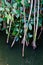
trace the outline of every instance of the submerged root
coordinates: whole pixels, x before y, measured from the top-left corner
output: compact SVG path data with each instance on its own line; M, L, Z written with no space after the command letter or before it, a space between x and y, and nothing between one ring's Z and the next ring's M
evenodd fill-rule
M26 41L26 45L28 48L29 42Z
M7 44L9 41L10 33L12 22L10 22L9 32L7 38L7 42L6 40Z
M14 39L11 45L11 47L13 47L15 43L16 39L16 37L14 37Z
M39 34L38 39L39 39L42 33L43 29L43 27L41 27L41 30Z
M24 44L25 42L25 40L24 37L21 43Z
M36 43L33 39L32 45L33 49L36 49L37 45L36 47Z
M24 53L25 43L23 43L22 53L22 57L24 57Z
M21 43L23 44L22 53L22 57L24 57L24 53L25 43L26 39L25 41L26 37L25 39L25 34Z
M6 43L10 42L9 41L9 38L8 37Z

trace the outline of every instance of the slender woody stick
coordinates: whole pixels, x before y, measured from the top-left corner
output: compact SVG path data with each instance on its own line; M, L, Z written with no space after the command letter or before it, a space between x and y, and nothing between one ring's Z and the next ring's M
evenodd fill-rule
M7 37L7 41L6 41L8 44L9 40L10 32L11 30L12 20L10 21L9 32ZM13 15L12 16L13 18Z
M43 29L41 26L41 30L39 34L38 39L39 39L42 33Z
M28 19L28 23L29 23L31 16L33 4L33 0L31 0L30 12L29 15Z
M21 25L21 21L20 23L19 30L15 37L14 38L13 42L12 42L11 46L12 48L15 43L16 39L19 34L20 29Z
M22 52L22 57L24 57L24 51L25 43L26 37L25 39L26 35L26 21L25 10L25 5L23 2L23 7L24 11L23 9L24 13L24 36L22 41L23 45ZM24 2L24 0L22 1Z
M16 39L16 37L15 35L13 42L12 42L11 46L12 48L14 44Z
M24 56L24 50L26 38L28 27L26 24L26 20L25 13L25 6L23 6L24 10L24 36L22 41L23 45L22 52L22 56ZM33 0L31 0L31 2L30 13L28 19L28 23L29 23L31 15L33 4Z
M7 38L7 44L9 42L9 38L11 27L12 22L10 22L9 32Z
M39 0L38 1L38 8L37 15L37 19L36 28L35 28L34 29L34 34L33 45L33 49L37 48L36 47L36 38L37 34L38 26L39 14ZM35 11L35 4L34 6L34 13ZM35 27L35 21L35 20L34 21L34 27ZM35 13L34 14L34 19L35 19Z
M30 13L28 19L28 23L29 23L31 15L33 4L33 0L31 0L31 2ZM25 14L24 15L24 22L25 20ZM27 29L28 31L28 26ZM27 35L27 30L26 33ZM25 12L25 8L24 11ZM26 26L25 24L24 26ZM25 23L26 25L26 22Z
M34 34L33 39L32 45L34 50L36 47L35 39L36 37L36 33L35 35L36 31L35 33L36 28L35 30L35 26L36 22L35 24L36 19L35 21L36 15L36 0L34 0L34 32L33 36Z
M13 41L11 45L12 48L15 43L16 39L19 34L20 29L21 25L21 20L20 22L19 31L18 32L15 36ZM19 11L19 13L20 13L20 12ZM21 17L20 16L20 18L21 18Z
M37 19L36 30L36 36L37 34L38 27L39 15L39 8L40 0L38 0L38 8L37 15Z

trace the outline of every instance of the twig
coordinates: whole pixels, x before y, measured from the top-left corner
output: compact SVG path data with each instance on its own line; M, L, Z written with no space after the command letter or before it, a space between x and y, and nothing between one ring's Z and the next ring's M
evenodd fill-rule
M26 22L25 11L25 6L23 6L24 10L24 36L22 41L23 45L22 52L22 56L24 56L24 50L26 38L27 33L28 29L28 25L27 27ZM31 15L33 4L33 0L31 0L31 2L30 13L28 19L28 23L29 23Z
M6 43L7 42L8 43L9 42L9 38L11 27L12 21L10 21L9 33L8 34Z
M39 20L39 0L38 0L37 23L36 23L36 29L34 28L35 30L34 30L34 35L36 35L34 36L34 40L33 40L33 49L35 49L36 48L36 36L37 36L37 30L38 30L38 20ZM35 5L34 5L34 12L35 12ZM34 13L34 18L35 18L35 13ZM35 23L34 23L34 27L35 27ZM36 22L34 21L34 22ZM36 1L35 1L36 2Z
M33 39L32 45L34 50L36 47L36 43L34 42L36 42L35 38L36 38L35 26L36 22L35 24L36 19L35 21L36 15L36 0L34 0L34 31L33 36L34 34Z
M42 33L43 29L41 26L41 30L39 34L38 39L39 39Z
M6 41L8 44L9 40L10 32L11 30L12 20L10 21L9 32L7 37L7 41ZM13 15L12 16L13 18Z
M39 15L39 8L40 4L39 6L40 1L38 0L38 8L37 15L37 19L36 30L36 36L37 34L38 27Z

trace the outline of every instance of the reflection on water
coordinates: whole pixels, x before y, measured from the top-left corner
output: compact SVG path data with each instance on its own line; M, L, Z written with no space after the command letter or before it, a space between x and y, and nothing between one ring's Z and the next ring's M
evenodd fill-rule
M5 39L6 41L6 37L5 34L0 33L0 65L43 65L43 47L41 46L39 46L35 51L31 48L33 47L29 47L27 48L26 46L25 51L25 56L26 57L22 58L21 53L21 49L22 49L21 45L15 44L14 48L10 48L10 46L6 44ZM41 41L41 43L42 43L42 42Z

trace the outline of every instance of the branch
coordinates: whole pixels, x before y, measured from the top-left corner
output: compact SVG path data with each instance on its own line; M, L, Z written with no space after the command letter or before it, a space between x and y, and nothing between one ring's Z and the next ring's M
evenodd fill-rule
M23 57L24 55L24 50L26 38L27 33L28 29L28 25L27 27L26 22L25 10L25 6L23 4L24 12L24 36L22 41L23 45L22 54ZM31 0L30 12L28 19L28 23L29 23L31 15L33 4L33 0ZM23 0L23 1L24 1L25 0Z
M38 1L38 6L37 17L36 29L34 28L34 34L33 45L33 49L37 48L36 47L36 38L37 34L38 26L39 14L39 0ZM35 10L36 4L34 4L34 26L35 28ZM36 3L36 0L35 1Z
M34 31L33 36L34 34L33 39L32 45L34 50L36 47L36 42L35 44L36 40L36 34L35 30L36 32L35 26L36 22L35 24L36 19L35 21L36 15L36 0L34 2Z
M7 42L6 40L7 44L9 41L10 32L12 23L12 19L10 22L9 31L7 38ZM13 18L13 15L12 16Z
M41 30L39 34L38 39L39 39L42 33L43 29L43 27L41 27Z

